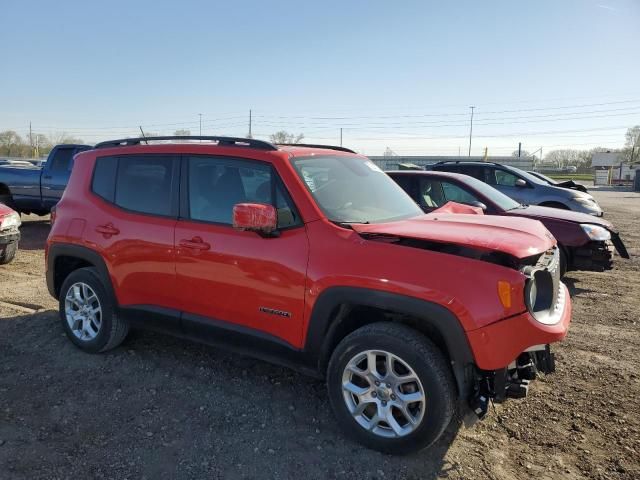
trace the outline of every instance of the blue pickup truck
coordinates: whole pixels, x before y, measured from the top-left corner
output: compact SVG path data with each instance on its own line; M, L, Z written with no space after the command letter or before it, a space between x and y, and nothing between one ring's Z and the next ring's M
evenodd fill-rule
M28 214L47 215L60 199L68 181L72 167L74 154L93 148L88 145L62 144L54 147L50 153L44 165L40 167L35 165L23 163L14 163L0 164L0 203L4 203L18 212Z

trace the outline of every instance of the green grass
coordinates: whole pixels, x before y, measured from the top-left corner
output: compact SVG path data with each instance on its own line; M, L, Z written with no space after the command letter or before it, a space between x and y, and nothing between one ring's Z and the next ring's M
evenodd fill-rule
M549 174L548 176L553 179L558 180L564 180L585 181L593 181L593 174Z

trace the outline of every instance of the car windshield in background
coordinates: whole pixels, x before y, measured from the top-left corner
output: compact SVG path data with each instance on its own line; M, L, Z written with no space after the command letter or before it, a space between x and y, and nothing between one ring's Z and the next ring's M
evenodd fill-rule
M421 215L422 211L408 195L387 175L372 162L359 157L345 156L314 156L291 159L297 172L321 209L330 220L339 223L378 223L404 219Z
M503 210L511 210L521 206L519 203L509 197L486 183L483 182L472 177L467 176L464 181L471 187L486 197Z

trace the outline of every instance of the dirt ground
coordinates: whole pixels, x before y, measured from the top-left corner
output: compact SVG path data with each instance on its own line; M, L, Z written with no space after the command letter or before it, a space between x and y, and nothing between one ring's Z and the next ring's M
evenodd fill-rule
M471 427L449 432L433 449L405 457L386 456L366 449L343 438L331 413L323 384L283 368L156 334L134 332L122 347L103 355L88 355L71 346L59 325L56 302L48 295L44 282L43 246L49 223L35 218L25 218L22 247L14 263L0 268L0 479L77 478L395 478L418 479L434 478L547 479L568 478L639 479L640 473L640 193L593 190L609 218L620 230L633 258L629 261L617 259L615 269L604 273L570 273L566 280L573 293L574 320L567 340L556 348L558 372L535 382L526 400L512 400L491 410L486 420Z

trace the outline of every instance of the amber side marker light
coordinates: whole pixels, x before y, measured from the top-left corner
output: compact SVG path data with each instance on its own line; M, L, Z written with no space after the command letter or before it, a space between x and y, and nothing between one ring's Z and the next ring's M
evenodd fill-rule
M511 308L512 304L511 291L511 284L506 281L500 280L497 285L498 289L498 295L500 300L502 304L505 309Z

